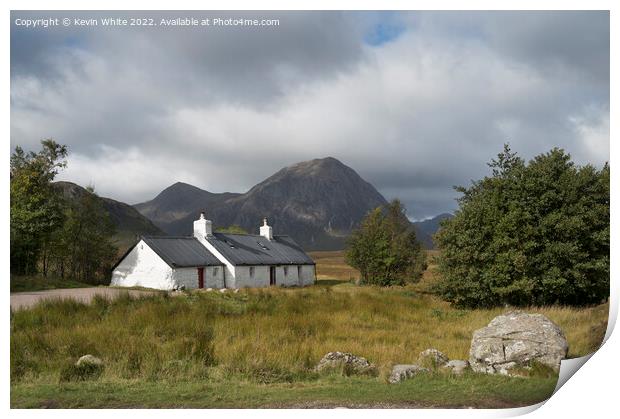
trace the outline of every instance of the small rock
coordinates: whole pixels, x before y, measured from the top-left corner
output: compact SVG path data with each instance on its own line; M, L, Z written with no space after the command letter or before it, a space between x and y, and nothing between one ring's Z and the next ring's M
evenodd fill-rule
M238 293L239 291L238 287L237 289L234 290L234 293Z
M462 374L469 366L469 362L465 360L452 360L448 362L441 368L451 370L451 373L458 375Z
M77 366L86 365L86 364L98 366L102 366L103 365L103 361L101 359L89 354L88 354L79 358L75 364Z
M213 288L206 288L205 291L209 292L213 291Z
M540 314L529 314L519 311L515 311L495 317L488 326L474 332L471 344L469 361L473 371L493 374L497 373L510 375L510 370L514 368L528 368L532 361L538 362L555 370L559 370L561 360L566 357L568 350L568 344L561 329L546 317Z
M446 364L449 360L449 358L439 350L432 348L423 351L419 354L418 361L419 364L430 368L437 368L442 366Z
M415 364L400 364L398 365L394 365L390 376L388 379L388 383L394 384L406 379L414 376L421 373L428 373L429 369L420 366Z
M227 291L227 289L225 288L223 288L218 291L221 293L226 293Z
M317 365L316 370L319 371L339 369L342 369L345 375L360 374L372 374L376 372L376 367L365 358L354 355L350 353L338 352L329 352L321 359Z

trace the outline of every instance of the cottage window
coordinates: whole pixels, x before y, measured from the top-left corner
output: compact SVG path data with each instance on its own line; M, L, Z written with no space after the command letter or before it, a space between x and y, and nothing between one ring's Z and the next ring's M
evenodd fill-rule
M216 276L218 275L218 269L219 269L218 267L214 267L213 270L213 275Z
M287 276L288 274L288 267L284 267L283 269L284 271L284 275Z
M255 273L255 268L250 266L249 271L250 278L253 278Z

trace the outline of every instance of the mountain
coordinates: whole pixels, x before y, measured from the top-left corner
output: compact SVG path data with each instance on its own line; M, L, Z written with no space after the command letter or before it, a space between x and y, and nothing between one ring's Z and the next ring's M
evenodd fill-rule
M262 218L267 216L275 234L288 234L306 249L343 249L345 239L370 210L386 203L385 198L369 183L363 180L354 170L332 157L298 163L282 169L243 194L226 193L216 194L182 183L176 183L163 191L155 199L135 206L141 214L149 218L160 228L170 235L189 235L192 231L192 223L202 209L214 223L215 228L239 225L247 231L257 233Z
M440 222L445 219L453 218L453 215L448 213L442 213L430 219L422 221L412 223L415 227L417 239L421 242L424 248L429 249L433 249L434 245L432 237L440 228Z
M182 182L177 182L164 190L152 200L147 202L134 205L134 208L154 223L166 230L176 231L177 228L167 229L167 226L187 217L194 217L204 209L218 206L228 199L237 197L241 195L237 193L212 193Z
M130 205L109 198L99 197L104 209L105 209L116 229L116 236L120 249L130 246L137 236L142 235L164 235L163 231L157 227L147 218ZM72 182L59 181L53 183L67 199L77 199L85 194L89 193L86 189Z

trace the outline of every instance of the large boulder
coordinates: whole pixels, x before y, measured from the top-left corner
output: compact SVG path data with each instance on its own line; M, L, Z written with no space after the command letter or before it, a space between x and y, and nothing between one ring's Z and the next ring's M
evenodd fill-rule
M390 376L387 381L392 384L398 383L405 379L410 378L421 373L426 373L430 372L429 369L420 366L415 364L401 364L397 365L394 365Z
M531 362L535 361L548 366L558 371L560 366L560 361L566 357L568 350L568 346L565 336L559 327L546 317L540 314L529 314L519 311L514 311L494 318L488 326L474 332L471 344L469 362L472 370L477 372L509 374L512 368L528 368Z
M357 356L350 353L340 352L329 352L320 360L316 368L317 372L338 370L341 371L346 375L363 374L374 374L376 370L375 366L369 362L366 358Z

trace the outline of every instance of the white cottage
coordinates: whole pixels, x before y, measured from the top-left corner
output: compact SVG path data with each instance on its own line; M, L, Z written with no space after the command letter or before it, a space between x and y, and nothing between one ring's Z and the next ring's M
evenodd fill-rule
M304 286L313 284L316 280L315 263L290 237L282 235L273 235L272 228L265 219L259 235L216 233L212 232L212 222L201 213L200 218L194 222L193 237L144 236L120 260L113 269L111 285L118 286L139 286L158 289L231 288L281 286Z

